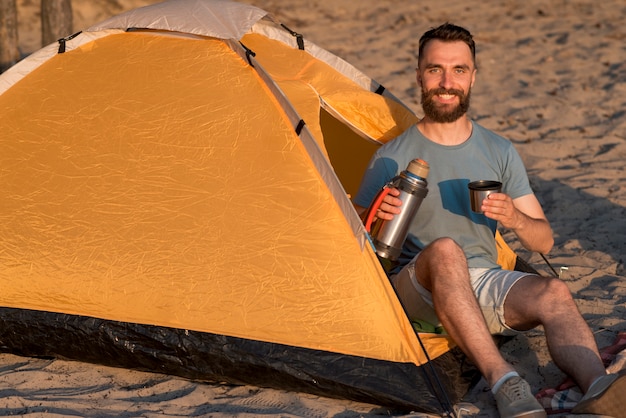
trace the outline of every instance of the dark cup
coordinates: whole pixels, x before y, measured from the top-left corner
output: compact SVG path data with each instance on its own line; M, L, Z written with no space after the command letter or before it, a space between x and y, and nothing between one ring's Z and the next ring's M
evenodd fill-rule
M470 203L472 211L478 213L483 213L481 210L481 206L484 199L485 199L492 193L499 193L502 187L502 183L497 181L487 180L481 180L477 181L471 182L468 185L470 196Z

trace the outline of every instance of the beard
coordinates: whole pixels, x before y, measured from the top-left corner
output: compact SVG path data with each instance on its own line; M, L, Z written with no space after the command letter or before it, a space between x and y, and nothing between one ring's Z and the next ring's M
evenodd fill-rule
M466 114L469 108L470 102L471 91L468 90L467 96L462 90L438 88L427 91L422 90L422 105L424 113L428 118L438 123L451 123L457 120L465 114ZM450 109L448 105L441 106L432 99L436 95L441 95L443 94L450 94L459 97L459 104Z

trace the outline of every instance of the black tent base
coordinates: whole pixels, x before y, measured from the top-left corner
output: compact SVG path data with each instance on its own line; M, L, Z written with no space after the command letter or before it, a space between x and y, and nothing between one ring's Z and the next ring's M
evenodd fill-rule
M246 384L314 394L327 397L347 399L387 407L397 411L415 411L439 413L449 410L451 404L456 403L480 377L477 371L457 348L419 367L414 364L398 363L271 343L187 330L105 320L83 316L0 307L0 349L17 355L60 358L123 368L167 374L200 381Z

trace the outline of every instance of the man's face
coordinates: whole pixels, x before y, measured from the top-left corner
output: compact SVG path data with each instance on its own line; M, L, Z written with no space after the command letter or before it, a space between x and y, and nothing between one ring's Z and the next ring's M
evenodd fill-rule
M438 40L432 40L427 43L419 60L419 66L417 80L422 89L422 104L425 116L435 122L442 123L450 123L455 121L465 114L469 108L471 88L474 82L476 70L469 47L462 41L446 42Z

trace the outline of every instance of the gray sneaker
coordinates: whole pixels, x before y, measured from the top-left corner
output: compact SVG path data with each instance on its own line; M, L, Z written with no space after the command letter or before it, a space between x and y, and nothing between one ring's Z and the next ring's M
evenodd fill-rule
M600 378L583 397L577 405L571 410L575 414L583 414L606 415L617 418L626 418L626 370L622 370L617 374L609 374Z
M547 418L547 413L531 392L530 386L525 380L518 376L514 376L506 380L495 395L498 410L502 418Z

